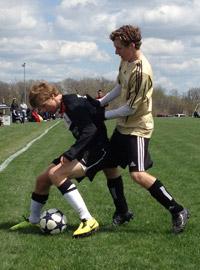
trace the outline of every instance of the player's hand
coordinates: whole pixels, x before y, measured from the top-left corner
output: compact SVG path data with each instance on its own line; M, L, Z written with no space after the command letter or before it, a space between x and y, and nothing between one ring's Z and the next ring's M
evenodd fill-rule
M95 107L101 107L101 105L100 101L91 97L90 95L86 94L87 100Z
M86 96L89 102L95 107L96 107L96 116L97 120L101 122L105 120L106 120L105 115L105 107L101 107L101 105L100 101L91 97L90 95L86 94Z

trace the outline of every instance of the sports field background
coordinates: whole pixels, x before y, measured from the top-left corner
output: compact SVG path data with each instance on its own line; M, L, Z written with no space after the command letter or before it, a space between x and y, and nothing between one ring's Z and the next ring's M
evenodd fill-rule
M48 165L50 161L65 150L73 141L71 134L65 130L62 121L42 138L31 146L28 150L12 161L6 169L0 173L0 270L19 270L23 269L36 270L69 270L124 269L177 270L182 269L198 270L200 263L199 227L200 216L199 211L200 198L199 185L200 170L199 166L200 154L199 136L200 132L200 120L192 118L156 118L155 123L155 128L150 147L155 167L149 171L160 179L179 202L183 203L191 211L191 217L185 232L179 235L172 235L171 230L171 218L167 211L155 202L151 197L149 193L130 180L127 171L123 171L125 190L130 209L135 212L135 219L131 222L118 228L111 226L112 215L114 210L111 198L107 190L105 177L100 171L92 184L86 179L78 185L79 190L83 196L90 211L100 223L100 231L91 237L80 239L72 239L72 234L79 224L78 218L54 186L45 209L57 207L65 213L69 221L67 232L56 236L45 236L36 229L32 229L15 232L9 231L9 227L21 220L23 215L27 215L29 211L30 196L33 189L36 175ZM27 123L23 125L14 124L9 127L0 128L0 164L9 156L21 148L49 127L55 123L53 121L44 123ZM110 135L114 126L114 122L107 122Z

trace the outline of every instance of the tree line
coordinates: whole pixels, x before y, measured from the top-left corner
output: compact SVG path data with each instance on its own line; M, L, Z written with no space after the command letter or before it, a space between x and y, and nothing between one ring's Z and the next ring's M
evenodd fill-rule
M174 90L168 95L166 90L159 86L154 88L153 99L153 116L158 115L162 116L173 115L178 113L182 113L191 116L193 113L197 104L200 102L200 88L197 87L189 89L185 94L179 94L178 91ZM64 93L76 93L82 95L89 94L93 97L95 97L99 89L103 90L105 94L112 89L116 82L102 78L86 78L79 80L69 78L60 82L56 82L55 85ZM31 87L36 81L28 80L24 86L24 82L20 82L8 83L0 81L0 103L5 103L10 105L14 96L18 101L20 103L25 100L25 95L27 98ZM117 104L118 106L120 101L121 100L117 99L110 105L110 109L114 108ZM27 105L29 105L28 102L28 97L27 100Z

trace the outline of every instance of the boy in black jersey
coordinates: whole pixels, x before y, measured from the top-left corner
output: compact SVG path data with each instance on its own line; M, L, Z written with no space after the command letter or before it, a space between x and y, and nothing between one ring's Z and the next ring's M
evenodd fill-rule
M104 163L106 159L108 150L108 141L106 128L103 122L98 120L99 107L98 109L90 104L87 99L76 94L70 94L62 95L54 85L51 85L45 82L41 82L33 86L30 92L29 101L33 108L37 108L41 111L46 111L54 114L59 110L69 129L72 133L76 140L72 146L57 158L53 160L51 165L41 174L37 178L34 192L32 194L30 210L30 215L28 219L10 228L14 230L26 227L35 226L38 224L41 210L47 200L51 184L55 185L79 215L81 223L77 230L73 234L74 237L80 237L87 236L98 229L99 225L97 221L91 216L82 198L75 185L71 182L70 178L75 178L80 181L86 176L92 181L96 173L104 167Z

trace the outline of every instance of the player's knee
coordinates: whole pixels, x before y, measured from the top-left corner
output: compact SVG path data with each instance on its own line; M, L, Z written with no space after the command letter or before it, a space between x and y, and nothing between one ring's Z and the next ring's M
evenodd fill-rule
M154 183L156 179L155 177L150 175L145 172L131 172L131 175L132 179L143 187L147 189Z
M54 185L54 183L55 183L58 177L58 173L56 172L55 168L51 168L48 172L48 177Z
M70 175L70 171L67 168L67 166L64 171L62 170L57 169L54 167L55 168L51 168L48 173L48 176L51 181L52 184L58 185L63 179L64 178L68 177Z
M136 182L140 184L141 184L141 183L143 180L142 173L140 172L131 172L131 178Z
M112 179L116 178L120 176L120 173L117 168L106 168L108 169L104 169L103 171L106 177L106 178L111 179Z

